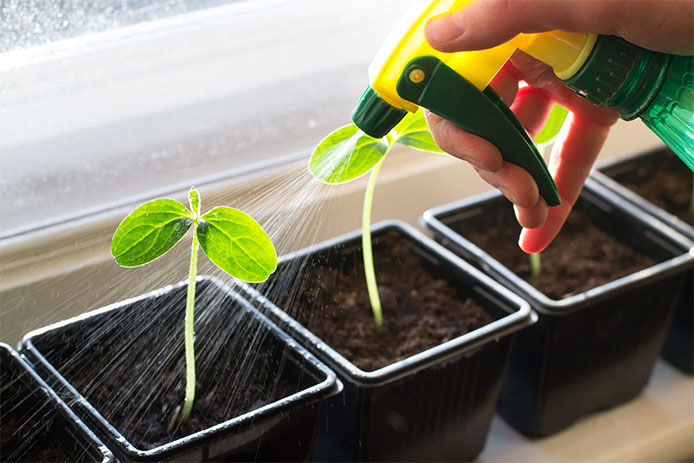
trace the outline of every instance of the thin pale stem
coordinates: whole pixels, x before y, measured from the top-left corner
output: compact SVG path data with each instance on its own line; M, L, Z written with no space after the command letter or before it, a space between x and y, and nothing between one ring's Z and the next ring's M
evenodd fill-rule
M186 421L191 412L195 396L195 384L196 386L195 371L194 334L194 314L196 287L197 265L197 260L199 248L199 244L196 232L197 223L194 223L193 232L193 243L192 243L187 296L185 318L185 347L186 369L186 384L184 405L181 414L181 421Z
M541 255L538 251L538 253L533 253L529 254L530 265L531 271L531 275L535 277L539 276L541 273Z
M378 291L377 283L373 259L373 254L371 234L371 216L373 200L376 182L379 171L385 157L375 166L371 172L364 199L362 221L362 250L367 288L376 326L378 328L382 327L383 323L380 297Z

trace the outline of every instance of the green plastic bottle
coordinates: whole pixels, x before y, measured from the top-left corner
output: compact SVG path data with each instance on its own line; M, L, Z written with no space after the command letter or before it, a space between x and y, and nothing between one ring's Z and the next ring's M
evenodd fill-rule
M694 171L694 57L664 54L644 49L613 36L599 36L591 53L585 63L575 75L564 81L566 85L596 105L617 109L622 119L631 120L638 117L671 148L690 169Z

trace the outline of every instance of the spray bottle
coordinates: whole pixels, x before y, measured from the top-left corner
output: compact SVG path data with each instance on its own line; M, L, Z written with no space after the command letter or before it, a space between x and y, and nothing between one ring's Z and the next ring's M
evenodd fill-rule
M527 170L537 183L540 193L550 207L561 203L556 186L534 144L515 116L488 84L517 48L551 66L556 75L580 95L597 105L615 109L623 119L629 120L639 117L694 171L694 60L692 56L676 56L646 50L613 36L555 31L531 34L520 34L504 44L486 50L452 53L443 53L430 47L424 37L424 26L430 18L465 6L470 0L430 0L414 7L396 27L373 60L369 69L370 84L363 94L352 115L353 121L362 131L375 138L384 137L409 111L414 113L420 106L495 144L505 159Z

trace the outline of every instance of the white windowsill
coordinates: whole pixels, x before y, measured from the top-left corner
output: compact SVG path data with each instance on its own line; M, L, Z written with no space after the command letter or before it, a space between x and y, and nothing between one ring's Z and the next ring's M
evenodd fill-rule
M110 236L118 223L134 204L124 204L115 209L0 241L0 339L14 344L28 331L182 279L186 271L185 246L174 248L175 252L150 265L136 269L120 269L113 263L108 251ZM647 389L638 398L620 407L588 417L556 436L531 441L516 433L497 417L493 423L486 447L478 460L485 462L679 461L694 458L694 379L678 372L660 362ZM272 190L282 179L293 178L298 192L306 192L306 184L298 180L305 168L305 156L289 170L277 167L273 172L253 172L237 177L221 177L199 185L206 204L230 204L239 205L270 220L278 215L284 219L269 228L282 253L359 227L361 202L365 179L325 192L325 197L292 198L291 189ZM384 167L375 198L374 221L397 217L413 224L425 209L485 190L486 186L467 165L449 157L423 154L403 149L393 152ZM659 143L643 126L621 123L612 134L603 152L603 157L625 155L655 146ZM181 188L171 196L184 200L186 191ZM200 273L214 273L203 262Z

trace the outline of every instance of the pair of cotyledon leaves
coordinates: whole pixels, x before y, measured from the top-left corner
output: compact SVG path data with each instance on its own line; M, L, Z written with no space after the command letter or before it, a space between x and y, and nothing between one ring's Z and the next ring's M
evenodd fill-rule
M200 246L213 263L234 277L249 282L264 282L277 267L277 258L275 249L268 235L255 220L240 210L222 206L214 208L199 217L197 226L195 230ZM127 216L118 227L111 242L111 252L118 264L124 267L135 267L151 262L164 254L181 240L194 222L195 214L179 202L171 199L156 199L140 206ZM191 208L195 211L199 210L199 198L194 189L190 201L198 200L198 204L191 204Z
M390 135L381 139L377 139L363 133L354 125L345 126L331 133L316 147L309 161L309 170L315 178L325 183L332 184L343 183L357 178L367 173L379 163L394 143L399 143L419 150L443 153L434 141L421 111L407 114L399 124L392 130Z
M324 183L333 184L343 183L357 178L367 173L379 163L394 143L399 143L423 151L444 153L436 144L429 130L421 110L414 113L408 113L398 125L393 129L388 137L377 139L361 133L355 125L349 125L341 128L328 135L316 148L309 161L309 170L313 176ZM535 138L535 142L539 144L550 141L559 133L568 112L563 106L555 105L544 128Z
M364 134L358 135L358 128L351 124L332 133L319 144L310 159L309 170L317 179L326 183L343 183L354 179L368 172L379 163L395 142L420 150L432 152L442 152L435 143L421 111L406 116L393 130L389 136L382 139L376 139ZM275 248L267 234L255 220L240 210L222 206L214 208L198 218L195 233L204 252L217 266L236 278L250 282L263 282L277 267L277 258ZM156 199L140 206L125 218L116 231L111 244L111 252L119 265L126 267L140 266L157 259L178 243L195 221L195 214L177 201L169 199ZM536 142L541 143L551 140L559 132L568 111L556 104L544 129L536 138ZM199 208L199 195L194 188L191 192L191 207L197 215Z

